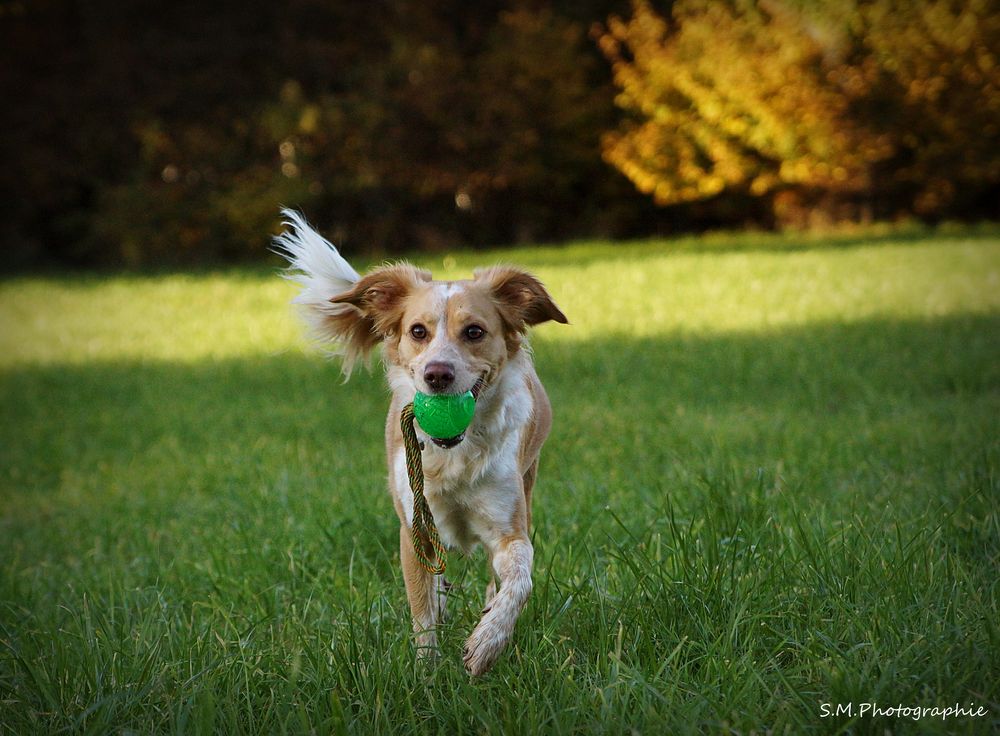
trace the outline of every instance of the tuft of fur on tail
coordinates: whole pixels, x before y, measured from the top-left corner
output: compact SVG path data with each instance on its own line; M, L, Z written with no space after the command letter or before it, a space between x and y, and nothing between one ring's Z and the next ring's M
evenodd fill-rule
M361 278L331 243L314 230L299 212L286 208L281 210L287 230L273 239L273 250L286 258L290 265L283 275L286 279L302 285L301 291L292 301L297 304L313 338L324 343L334 343L333 354L342 357L344 374L349 377L358 359L367 357L353 347L354 307L348 304L331 302L333 298L350 290Z

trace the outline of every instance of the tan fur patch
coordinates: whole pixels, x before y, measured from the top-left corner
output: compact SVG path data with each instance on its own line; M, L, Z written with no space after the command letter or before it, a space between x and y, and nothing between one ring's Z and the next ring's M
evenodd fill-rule
M378 343L397 332L408 296L421 287L426 288L431 280L431 273L406 264L398 264L377 269L368 274L354 285L349 291L331 298L330 303L350 305L355 308L330 317L333 327L343 341L349 358L366 358Z
M475 283L483 286L494 303L509 335L508 340L515 349L519 342L516 336L524 333L528 327L548 321L555 321L566 325L569 321L554 302L542 283L534 276L519 269L503 266L488 268L475 271Z

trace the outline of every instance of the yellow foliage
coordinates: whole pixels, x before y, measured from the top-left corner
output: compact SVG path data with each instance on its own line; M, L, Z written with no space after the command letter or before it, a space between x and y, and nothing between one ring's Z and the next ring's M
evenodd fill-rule
M888 0L820 6L776 0L677 0L668 19L658 14L646 0L634 0L631 19L611 17L597 41L611 63L619 107L627 113L619 128L604 135L603 156L660 204L706 199L728 189L763 196L776 190L800 188L846 194L870 192L888 172L892 181L939 180L950 155L961 178L1000 181L1000 155L997 144L1000 115L997 57L998 19L985 0L967 3ZM923 200L931 204L948 199L947 188L938 182ZM955 106L954 99L965 99L965 110ZM988 135L977 140L973 125Z

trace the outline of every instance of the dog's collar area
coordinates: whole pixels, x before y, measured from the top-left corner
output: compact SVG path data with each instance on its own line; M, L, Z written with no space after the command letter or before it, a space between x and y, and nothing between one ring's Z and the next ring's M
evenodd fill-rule
M465 433L464 432L454 437L445 439L431 437L432 442L439 447L446 449L452 449L463 441L465 437Z

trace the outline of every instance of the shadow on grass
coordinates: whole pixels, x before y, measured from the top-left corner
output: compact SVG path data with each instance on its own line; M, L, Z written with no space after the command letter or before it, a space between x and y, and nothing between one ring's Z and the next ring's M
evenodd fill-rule
M555 405L556 424L546 455L566 478L577 475L557 459L568 455L584 476L613 495L616 482L631 488L654 482L670 462L690 466L713 454L756 466L793 463L818 473L860 463L864 445L893 467L926 460L921 447L977 443L978 433L993 429L1000 379L1000 333L997 318L968 316L926 321L877 321L858 324L826 324L768 334L663 337L644 339L616 336L588 342L549 342L536 344L536 363ZM251 469L260 483L318 461L326 473L348 472L375 485L382 483L382 429L388 396L380 376L360 375L344 386L335 366L316 358L287 355L189 365L126 363L33 367L8 371L2 378L2 445L7 456L6 494L42 494L113 466L136 470L148 465L160 474L145 481L183 493L195 483L231 485L227 472L246 483Z

